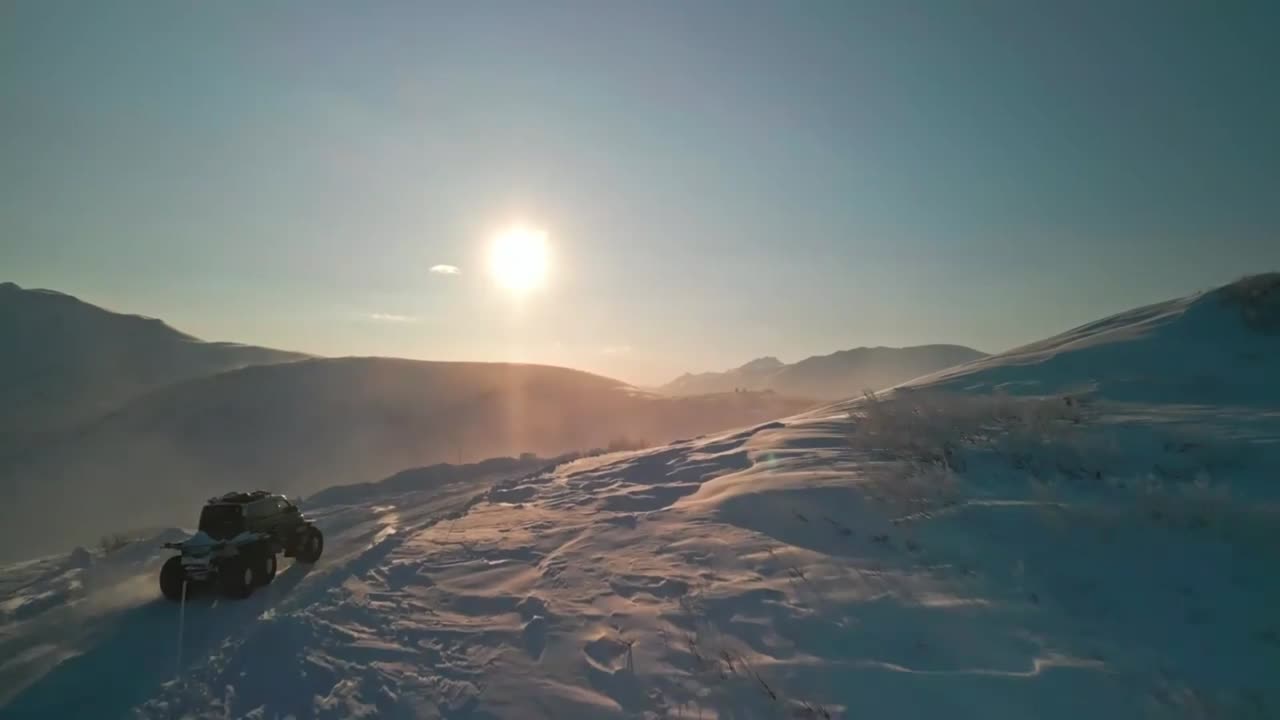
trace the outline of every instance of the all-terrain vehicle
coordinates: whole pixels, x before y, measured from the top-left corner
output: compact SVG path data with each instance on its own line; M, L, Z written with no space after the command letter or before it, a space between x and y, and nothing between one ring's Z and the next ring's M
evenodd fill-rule
M180 543L165 543L164 547L179 550L180 554L167 560L161 570L159 581L162 594L169 600L183 599L184 583L213 583L226 595L236 598L247 598L256 587L270 583L276 575L277 555L281 553L302 563L314 563L320 558L324 542L322 534L285 496L259 490L251 492L233 492L209 499L201 512L197 534Z

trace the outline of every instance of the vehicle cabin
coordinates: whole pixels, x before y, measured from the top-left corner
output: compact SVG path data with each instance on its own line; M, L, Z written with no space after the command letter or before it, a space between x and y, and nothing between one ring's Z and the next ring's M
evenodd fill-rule
M251 492L233 492L209 499L201 512L198 529L216 540L226 540L253 528L263 520L286 514L299 513L298 508L283 495L259 490Z

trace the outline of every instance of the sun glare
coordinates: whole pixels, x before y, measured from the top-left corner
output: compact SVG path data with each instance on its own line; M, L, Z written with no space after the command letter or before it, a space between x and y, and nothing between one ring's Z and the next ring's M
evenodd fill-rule
M494 238L489 251L489 270L495 281L504 288L515 293L525 293L543 285L549 268L549 249L545 232L524 227L514 227L501 232Z

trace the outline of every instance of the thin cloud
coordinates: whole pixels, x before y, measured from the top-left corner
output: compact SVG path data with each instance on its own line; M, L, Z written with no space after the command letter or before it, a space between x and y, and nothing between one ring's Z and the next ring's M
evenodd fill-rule
M459 275L461 272L459 267L447 264L437 264L430 268L430 273L445 275Z
M365 316L370 320L377 322L396 323L414 323L418 322L418 318L413 316L403 315L388 313L370 313Z
M629 354L634 349L629 345L610 345L612 346L607 346L601 349L601 352L606 355L616 355Z

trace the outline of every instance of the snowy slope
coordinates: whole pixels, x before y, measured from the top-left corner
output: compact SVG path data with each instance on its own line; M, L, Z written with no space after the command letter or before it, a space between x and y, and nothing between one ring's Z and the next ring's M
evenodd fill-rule
M673 398L640 392L616 380L564 368L521 364L412 361L388 358L336 358L257 366L174 384L141 397L96 422L29 449L18 461L0 461L0 480L8 493L0 508L0 560L17 559L72 544L88 543L117 528L120 517L136 525L166 524L205 498L236 488L265 488L306 495L330 485L375 480L403 468L441 462L464 462L528 452L548 456L625 441L655 443L769 419L809 407L807 402L761 393ZM32 533L26 520L39 516L40 533ZM58 513L38 512L56 504Z
M1026 346L908 382L908 386L943 390L1004 391L1016 394L1045 394L1069 392L1096 392L1112 400L1172 403L1238 404L1280 407L1280 384L1274 374L1280 363L1280 272L1254 276L1211 291L1127 311Z
M1191 405L1137 396L1131 368L1117 361L1116 372L1070 358L1111 344L1178 343L1174 329L1209 293L1141 337L1106 342L1079 332L1074 349L1058 343L1043 388L1093 384L1090 398L944 393L923 387L650 450L582 459L492 483L487 480L398 495L339 493L340 503L315 508L336 549L309 573L291 567L267 590L241 603L199 598L191 603L178 672L177 609L143 592L160 558L143 549L93 563L96 572L135 577L126 593L84 589L69 609L46 595L80 578L65 557L0 570L1 607L15 608L0 630L0 687L15 687L0 717L495 718L1270 718L1280 716L1280 576L1280 406L1255 399L1242 405L1234 388ZM957 382L994 384L1016 364L996 362ZM1254 343L1241 327L1223 324L1218 343ZM1153 387L1167 388L1165 365L1152 361ZM1266 336L1267 326L1254 313L1247 327ZM1106 335L1117 323L1101 323L1090 335ZM1171 305L1145 317L1168 318Z
M175 528L144 535L108 555L97 549L8 565L0 573L0 717L126 717L130 707L157 692L162 682L171 678L177 663L176 607L158 599L157 571L171 551L161 549L162 542L186 538L190 532ZM513 473L522 474L545 462L530 457L495 472L494 463L460 466L445 480L439 467L414 479L413 470L377 483L331 489L322 504L304 500L304 508L326 531L326 547L322 562L310 568L296 565L283 570L271 586L244 603L230 603L205 595L195 595L188 606L183 657L188 661L202 661L220 644L254 627L259 615L287 597L297 602L310 592L323 594L333 581L356 568L368 549L404 528L420 527L459 512L497 481Z
M1277 493L1267 474L1279 466L1280 417L1127 405L1088 416L1079 432L1140 450L1078 468L1063 464L1065 440L1042 443L1028 466L1045 472L1037 483L1000 451L968 446L954 471L859 445L859 425L877 422L852 405L656 450L586 459L502 483L479 496L422 494L321 509L321 521L338 547L309 574L290 568L269 590L242 603L199 599L189 608L182 677L173 683L177 609L146 594L158 557L140 565L125 608L112 607L37 661L80 651L17 694L0 717L116 717L137 703L140 717L804 717L995 718L1272 717L1280 702L1273 680L1280 657L1280 587L1275 576ZM16 661L31 664L31 632L20 621L5 627ZM1194 450L1168 441L1193 426L1204 446ZM877 445L902 448L868 429ZM1161 490L1147 484L1164 465Z

